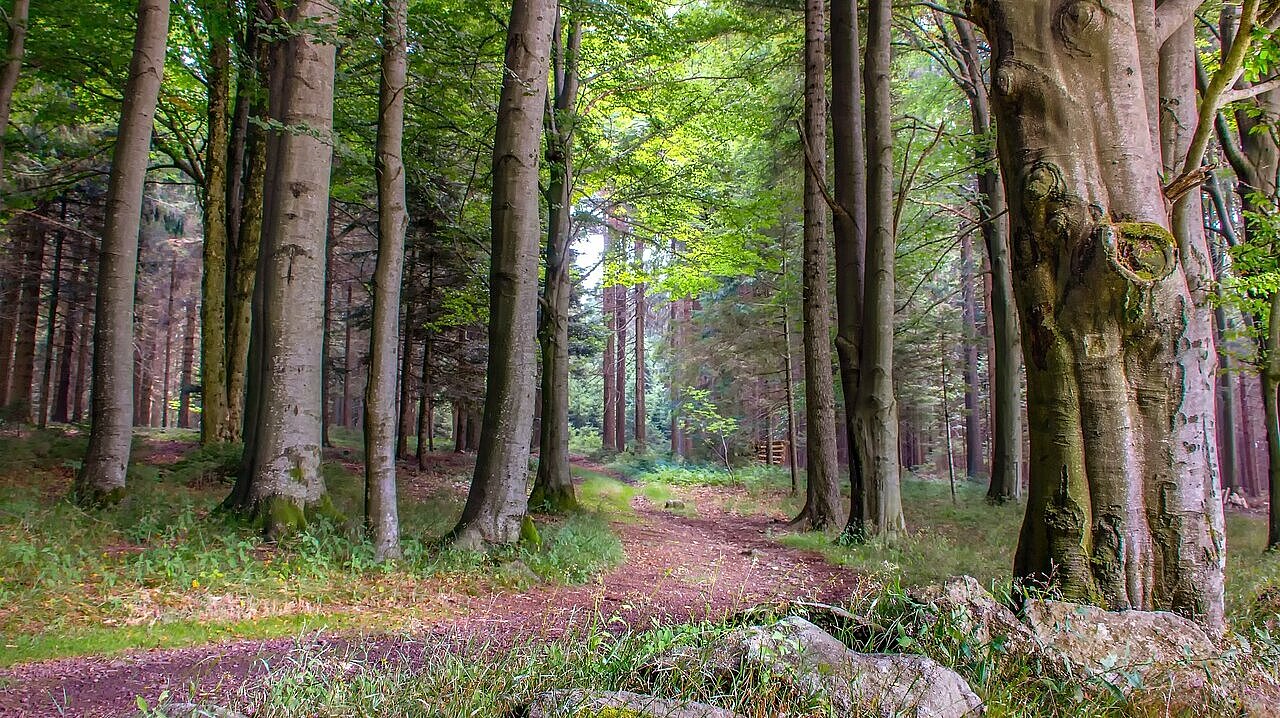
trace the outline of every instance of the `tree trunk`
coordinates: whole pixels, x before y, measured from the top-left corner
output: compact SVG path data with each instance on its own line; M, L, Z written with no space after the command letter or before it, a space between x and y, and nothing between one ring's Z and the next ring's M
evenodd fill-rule
M859 386L854 409L858 449L864 473L866 532L892 534L905 530L899 480L898 410L894 394L893 367L895 232L893 210L893 140L890 99L891 25L892 3L888 0L871 0L868 9L868 37L864 60L865 124L868 170L867 197L867 241Z
M645 453L647 416L646 399L645 337L646 303L645 283L637 283L634 291L635 315L634 325L635 337L634 423L633 432L635 443L633 451L639 454ZM634 245L635 261L639 271L643 272L644 243L637 234Z
M24 55L29 13L30 0L14 0L12 8L8 15L8 39L5 65L0 74L0 210L5 204L4 198L8 195L8 187L5 181L5 150L13 95L20 75Z
M132 405L133 309L138 240L153 121L163 74L169 19L169 0L139 0L134 48L122 106L106 202L106 226L100 251L96 300L90 436L86 456L75 481L74 498L83 507L117 502L124 493L132 438Z
M196 325L196 314L190 302L184 302L186 319L184 324L181 366L179 378L180 388L177 427L187 429L191 428L190 403L190 391L193 380Z
M856 538L865 535L866 509L863 470L857 446L854 405L859 381L858 365L864 286L864 264L866 248L866 175L865 142L861 109L862 84L858 66L860 41L856 0L833 0L831 7L831 56L832 116L835 208L834 213L837 320L836 344L844 406L844 428L848 449L851 498L846 534Z
M262 253L266 258L263 275L261 385L249 496L256 517L268 538L274 539L303 527L311 512L332 513L320 468L321 417L320 392L321 358L317 341L322 331L326 207L329 193L335 47L310 30L313 25L325 31L336 21L337 12L329 0L300 0L285 14L288 23L309 30L289 39L272 72L278 72L280 93L272 92L272 119L287 127L304 126L308 133L279 132L269 162L268 175L273 186L266 203Z
M615 329L617 337L614 374L615 386L615 410L614 425L615 435L614 442L619 452L627 452L627 400L627 358L628 294L624 286L616 286L614 290ZM620 235L616 251L625 256L625 246Z
M55 241L55 245L48 310L40 400L40 407L36 418L40 428L46 428L50 410L55 340L60 296L62 283L61 278L66 234L65 230L60 230ZM62 216L65 224L66 210L66 202L64 196Z
M176 258L171 260L170 273L170 280L167 295L167 309L165 319L163 323L165 335L162 387L161 419L160 424L162 428L169 428L169 415L171 380L174 310L176 289L177 285Z
M405 194L405 170L402 155L404 124L404 97L407 69L407 0L384 0L380 110L376 151L379 239L373 287L373 313L370 337L369 377L365 394L365 441L366 525L372 532L376 561L398 558L401 554L396 492L396 355L405 235L408 222ZM405 355L411 355L411 326L406 332ZM409 373L405 372L401 381L409 382Z
M426 469L428 453L433 451L434 419L434 391L432 387L431 364L432 360L434 332L431 327L427 327L424 332L423 361L422 365L417 432L418 443L416 454L417 463L420 470ZM430 301L434 291L436 258L433 253L429 258L427 280L426 301Z
M554 64L552 85L554 94L547 120L546 161L550 178L547 195L550 203L547 234L546 266L539 332L542 361L541 394L541 418L539 436L539 464L529 504L535 508L563 512L577 507L569 460L568 439L569 310L571 289L569 269L571 263L573 171L573 138L578 87L578 62L582 25L576 21L571 23L566 41L562 18L557 22L553 35Z
M1143 68L1141 48L1152 40L1136 30L1135 5L1111 3L1105 12L1089 2L1054 3L1047 0L987 0L976 14L993 46L993 99L1013 234L1014 285L1029 351L1027 369L1032 486L1015 563L1015 575L1056 585L1067 598L1098 601L1109 608L1170 609L1204 620L1215 632L1223 625L1222 507L1210 468L1213 439L1203 422L1212 420L1211 344L1188 308L1194 302L1176 252L1160 180L1160 153L1153 143L1145 79L1154 68Z
M234 432L229 429L227 382L227 253L228 245L227 222L227 165L229 141L230 83L230 42L225 14L214 12L210 20L210 49L207 85L208 107L208 139L205 147L203 202L203 273L201 299L201 443L206 445L230 440Z
M408 446L408 438L414 430L414 398L413 394L415 357L414 328L417 324L415 313L416 305L416 298L407 295L403 301L405 313L405 328L403 332L403 341L398 343L402 350L399 355L399 381L397 387L399 395L395 425L396 431L394 442L394 452L398 458L407 460L412 456Z
M972 237L966 231L961 238L962 322L963 326L962 343L964 359L963 366L964 394L965 468L967 480L975 480L981 472L982 442L979 413L978 338L976 300L976 278L973 266Z
M527 513L527 482L535 361L531 339L535 336L540 219L538 188L540 138L547 87L551 34L556 12L549 0L513 0L493 157L492 245L490 279L489 348L483 424L475 473L463 514L452 535L459 546L475 548L496 544L513 544L520 538Z
M803 333L807 432L806 451L807 486L805 506L793 522L811 530L823 530L835 526L839 520L841 501L836 453L834 391L830 378L831 360L831 317L829 279L829 253L826 232L826 206L821 190L826 174L825 7L823 0L805 0L805 102L803 143L807 161L804 184L803 311L804 329Z
M1266 339L1266 363L1263 369L1262 383L1264 414L1266 425L1268 468L1269 525L1268 547L1272 549L1280 548L1280 290L1272 293L1270 304L1270 315Z
M7 404L9 415L29 423L34 416L32 401L33 392L35 355L40 305L40 298L47 231L42 213L34 221L27 223L26 246L21 282L21 297L18 301L13 366Z
M354 424L351 418L351 379L353 372L351 356L352 334L352 282L348 280L346 284L346 301L344 315L343 377L341 400L340 423L347 428L351 428Z
M70 417L69 411L72 387L72 371L76 361L76 350L81 342L79 338L83 316L84 286L88 279L83 269L75 269L67 309L64 313L61 354L58 362L59 372L57 387L50 417L50 421L58 423L67 423ZM77 260L76 267L81 266Z
M229 440L242 441L247 421L246 403L249 351L253 314L252 303L261 247L267 159L267 144L264 131L257 123L251 123L248 129L246 153L247 158L246 179L243 196L240 201L239 223L235 233L237 239L226 313L227 333L226 346L227 426L230 433ZM258 88L251 106L251 114L255 117L266 116L267 109L262 90ZM258 75L262 72L264 61L258 60ZM242 79L242 88L251 80Z
M617 312L615 304L616 289L602 280L602 311L606 327L606 338L603 354L602 381L603 390L602 449L607 452L614 452L621 449L616 442L617 397L616 392L616 353ZM602 265L608 264L613 241L612 226L605 230L602 257Z
M11 232L17 229L12 245L13 249L0 269L3 273L3 288L0 292L0 409L8 406L9 388L12 374L17 318L17 308L21 295L23 258L24 254L22 238L24 234L21 221L11 221L9 228Z

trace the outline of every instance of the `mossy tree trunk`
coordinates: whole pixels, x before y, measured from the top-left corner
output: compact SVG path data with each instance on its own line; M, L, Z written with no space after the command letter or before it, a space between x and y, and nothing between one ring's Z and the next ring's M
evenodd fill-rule
M228 18L223 8L214 3L204 14L209 30L210 51L207 84L208 110L208 139L206 144L203 171L203 273L201 297L201 442L205 445L227 441L232 437L228 427L227 369L227 166L229 143L230 109L231 44Z
M1149 4L1109 3L1106 10L1091 0L990 0L976 4L975 15L993 46L993 106L999 127L999 153L1006 180L1013 239L1013 276L1027 354L1031 484L1015 565L1016 575L1057 585L1067 597L1097 602L1109 608L1169 609L1204 620L1211 628L1222 626L1223 531L1221 502L1210 469L1214 440L1205 423L1213 420L1213 383L1202 381L1213 352L1194 318L1194 301L1170 226L1161 185L1161 159L1147 92L1154 92L1151 36L1145 34Z
M546 265L539 331L542 360L541 396L541 420L539 428L539 464L529 504L536 509L567 511L577 506L570 468L568 442L569 312L571 285L569 276L573 185L573 138L578 87L577 67L581 35L581 23L572 20L566 34L564 13L562 9L553 36L553 100L550 104L547 119L546 158L550 180L547 194L550 205L547 234Z
M540 242L539 157L546 96L552 29L556 19L555 5L548 0L513 0L506 50L504 79L499 106L493 158L492 242L490 277L489 350L483 421L474 476L461 519L452 533L456 545L473 548L515 543L520 539L528 502L528 464L533 412L538 259Z
M326 223L330 174L335 48L318 35L336 21L337 11L331 0L299 0L284 12L284 19L300 33L287 39L272 68L272 120L287 128L305 127L305 132L276 130L268 160L269 191L266 200L260 283L262 287L261 317L260 388L256 402L256 423L247 500L268 538L277 538L305 526L308 512L331 512L321 470L321 358L318 340L322 331Z
M137 29L112 162L106 204L106 225L99 257L95 322L90 436L87 452L73 489L75 501L82 506L93 506L116 501L124 494L131 445L133 412L133 311L139 230L154 116L162 80L169 23L169 0L139 0Z
M7 128L9 124L13 96L22 68L29 15L30 0L14 0L6 19L8 27L5 63L0 72L0 209L5 205L4 198L8 193L4 171Z

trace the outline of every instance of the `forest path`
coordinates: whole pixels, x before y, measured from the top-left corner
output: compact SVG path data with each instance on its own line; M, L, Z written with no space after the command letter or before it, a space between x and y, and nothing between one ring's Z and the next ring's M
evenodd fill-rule
M432 599L448 608L410 634L375 637L341 634L311 640L313 646L361 645L372 659L393 655L409 661L428 646L549 640L592 624L648 627L651 621L669 623L720 617L758 604L783 599L807 599L832 602L846 600L858 581L851 571L828 564L816 554L782 546L769 537L770 530L782 527L778 517L726 513L714 499L715 489L702 489L697 516L687 516L656 509L640 496L633 499L634 516L614 524L625 550L625 561L590 584L570 587L539 585L528 591L505 590L482 597L446 592ZM0 671L0 716L130 716L140 695L153 705L164 690L179 701L194 692L199 700L226 705L243 686L262 679L300 646L297 638L254 641L239 641L192 648L138 651L119 656L69 658L15 666Z

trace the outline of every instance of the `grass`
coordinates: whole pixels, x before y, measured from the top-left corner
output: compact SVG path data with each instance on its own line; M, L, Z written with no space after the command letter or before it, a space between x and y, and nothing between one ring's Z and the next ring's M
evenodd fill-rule
M759 613L722 622L654 627L644 631L614 633L603 620L565 639L508 645L419 643L407 635L393 645L370 648L367 642L300 647L270 667L272 680L244 690L233 704L266 718L334 718L352 716L523 716L523 707L542 692L568 689L619 690L712 704L748 718L783 716L830 718L840 714L820 695L807 692L793 671L749 665L726 676L707 670L702 659L726 642L726 634L747 623L766 625L782 615ZM957 671L984 700L991 718L1141 718L1228 715L1219 684L1210 681L1210 690L1166 692L1149 686L1126 698L1099 680L1045 670L1035 659L1006 654L1001 647L978 645L955 619L946 615L925 617L897 585L890 585L854 608L867 620L850 624L825 611L807 615L856 650L923 654ZM696 659L654 670L655 660L675 650ZM1262 667L1274 677L1276 665Z
M392 565L378 565L359 528L363 482L350 465L327 461L322 468L336 507L348 517L344 523L314 522L305 531L279 544L267 544L253 528L212 512L230 488L225 477L234 470L239 451L226 447L188 450L178 461L161 466L140 463L130 467L130 490L123 502L110 509L86 514L66 500L85 438L51 430L20 438L0 437L0 646L0 664L66 655L109 652L152 645L188 645L225 636L246 638L291 635L305 626L346 627L363 623L385 626L443 609L431 598L443 593L480 593L502 588L526 588L534 582L583 583L623 559L621 545L608 523L617 505L597 500L597 510L544 521L541 546L521 546L485 554L440 548L435 544L461 514L463 496L451 486L463 477L450 477L426 487L402 483L401 520L405 559ZM605 477L599 477L600 494L612 492ZM140 456L147 452L146 440L139 440Z

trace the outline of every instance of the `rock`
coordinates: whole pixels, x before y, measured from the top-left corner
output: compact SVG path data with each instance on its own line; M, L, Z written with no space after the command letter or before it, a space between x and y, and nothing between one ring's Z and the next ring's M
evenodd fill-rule
M1215 646L1199 626L1187 619L1169 612L1122 611L1110 612L1097 607L1067 602L1031 599L1025 603L1024 618L1036 638L1046 646L1060 653L1071 665L1091 676L1099 677L1122 689L1163 673L1213 659L1216 654Z
M882 717L911 716L915 718L958 718L983 715L983 704L959 675L924 656L857 653L809 621L793 616L767 627L751 627L728 633L703 653L688 648L662 656L654 666L659 670L680 670L701 669L713 677L727 680L744 667L760 668L790 683L796 690L829 701L839 716L869 715Z
M683 500L675 499L669 499L664 503L664 508L670 510L682 510L686 508L686 504Z
M604 692L571 690L544 693L537 697L529 707L529 718L623 718L719 718L738 718L735 714L723 709L701 703L669 700L625 691Z
M149 712L139 713L137 718L247 718L242 714L223 707L208 705L201 705L190 703L171 703Z
M1049 651L1045 650L1031 630L1009 608L1002 604L972 576L951 577L941 584L930 585L912 592L909 596L922 607L923 620L930 625L941 619L948 620L959 634L970 637L982 646L997 646L1000 653L1019 659L1030 659L1038 661L1042 670L1054 666L1054 673L1060 673L1063 667L1061 658Z

